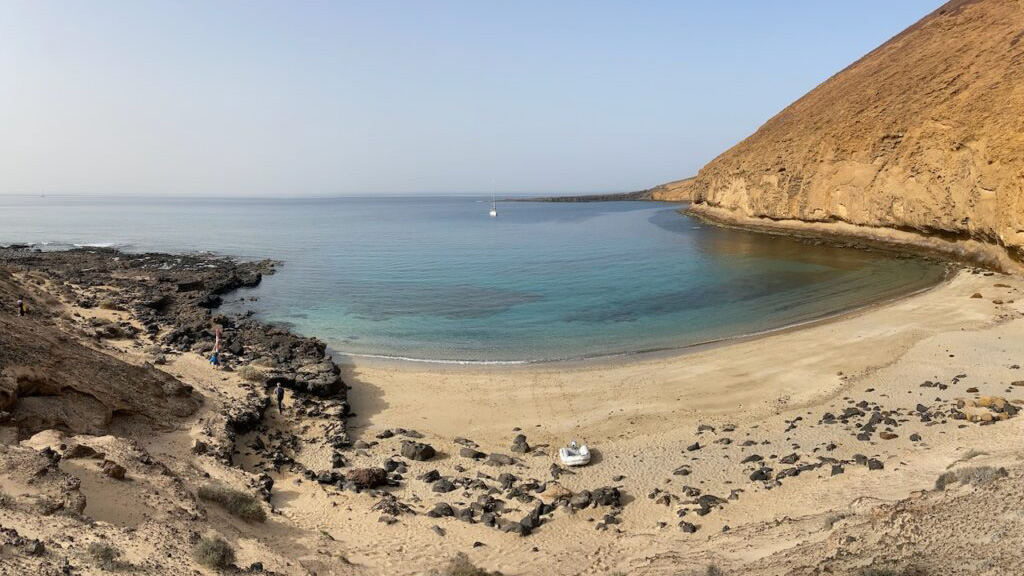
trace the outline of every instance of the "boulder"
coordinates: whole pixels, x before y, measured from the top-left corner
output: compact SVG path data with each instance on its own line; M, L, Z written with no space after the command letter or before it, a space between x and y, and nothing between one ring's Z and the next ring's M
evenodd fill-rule
M454 491L456 487L449 479L441 478L432 484L431 488L433 492L440 493L446 493Z
M590 492L591 500L595 505L606 506L618 506L621 501L621 494L617 487L601 487Z
M569 505L575 509L580 509L585 508L591 504L591 495L590 491L584 490L572 496L569 500Z
M469 447L464 447L460 449L459 453L461 457L479 460L484 458L488 455L484 453Z
M510 465L514 463L514 459L510 456L498 453L492 453L488 455L486 464L494 466L501 466Z
M434 508L425 514L429 517L451 517L456 515L452 507L448 504L444 502L440 502L435 504Z
M526 453L530 451L530 447L528 443L525 435L519 434L514 438L512 446L510 447L510 451L514 453Z
M350 471L347 477L349 481L353 483L357 488L364 489L374 488L383 484L387 481L387 471L382 468L359 468Z
M126 470L124 467L110 460L105 460L100 467L103 474L116 480L122 480L125 478Z
M87 458L97 457L99 453L95 449L83 444L74 444L65 451L63 455L64 459Z
M401 447L401 455L409 460L420 461L425 461L433 458L436 454L435 449L428 444L411 441L403 441Z

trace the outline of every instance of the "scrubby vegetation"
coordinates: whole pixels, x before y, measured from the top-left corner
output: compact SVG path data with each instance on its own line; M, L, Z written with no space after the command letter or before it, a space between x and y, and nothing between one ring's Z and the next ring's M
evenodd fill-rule
M110 299L105 299L98 302L98 307L105 310L118 310L120 309L117 303Z
M956 484L962 485L969 484L973 486L984 486L999 478L1008 476L1005 468L997 468L990 466L977 466L971 467L961 468L944 473L936 479L935 486L936 490L944 490L949 486Z
M198 492L199 498L219 504L231 514L246 521L264 522L266 518L266 513L260 501L253 495L223 486L211 484L200 488Z
M235 561L235 553L233 548L224 540L215 536L213 537L204 537L199 540L194 549L194 556L197 562L206 566L217 569L223 569L232 565Z
M246 365L239 368L237 372L242 379L254 383L263 383L265 379L263 372L251 365Z
M474 565L466 554L459 552L451 561L447 567L440 572L439 576L502 576L501 572L490 572Z
M93 562L103 570L112 571L126 568L128 564L120 560L121 555L121 551L115 547L106 543L98 542L90 544L87 551Z
M835 513L827 515L823 521L823 525L826 530L831 530L836 522L838 522L848 517L850 515L843 513Z

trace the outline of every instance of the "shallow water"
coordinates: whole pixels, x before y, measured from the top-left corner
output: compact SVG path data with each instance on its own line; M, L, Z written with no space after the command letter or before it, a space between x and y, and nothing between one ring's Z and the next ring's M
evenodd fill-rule
M52 248L70 245L111 245L134 251L210 251L249 258L274 258L285 262L279 273L227 305L232 310L253 309L268 320L290 324L300 332L322 338L336 350L347 354L458 361L511 362L577 358L680 347L794 324L921 289L943 278L943 266L914 259L896 259L877 253L804 244L791 239L712 227L678 214L678 205L644 202L576 203L499 203L499 218L487 217L489 202L479 198L460 197L348 198L291 200L135 199L0 197L0 242L41 242Z

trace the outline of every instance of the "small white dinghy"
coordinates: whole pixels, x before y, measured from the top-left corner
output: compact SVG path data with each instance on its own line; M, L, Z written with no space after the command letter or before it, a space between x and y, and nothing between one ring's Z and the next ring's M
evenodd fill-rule
M559 448L559 456L562 463L568 466L582 466L588 464L591 459L591 453L586 445L579 445L576 441L572 441L568 447Z

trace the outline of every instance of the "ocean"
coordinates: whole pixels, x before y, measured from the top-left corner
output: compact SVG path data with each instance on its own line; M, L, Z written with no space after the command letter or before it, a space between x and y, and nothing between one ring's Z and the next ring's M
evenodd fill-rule
M339 355L468 363L516 363L574 359L680 348L801 323L926 288L944 277L943 265L912 258L898 259L882 253L813 245L788 238L713 227L678 213L680 205L649 202L560 203L498 202L499 217L489 218L490 198L461 196L349 197L318 199L166 199L0 196L0 244L28 242L50 250L78 246L110 246L129 251L210 252L248 259L271 258L285 263L259 287L232 295L225 306L232 312L251 310L268 321L285 324L300 333L320 337Z

